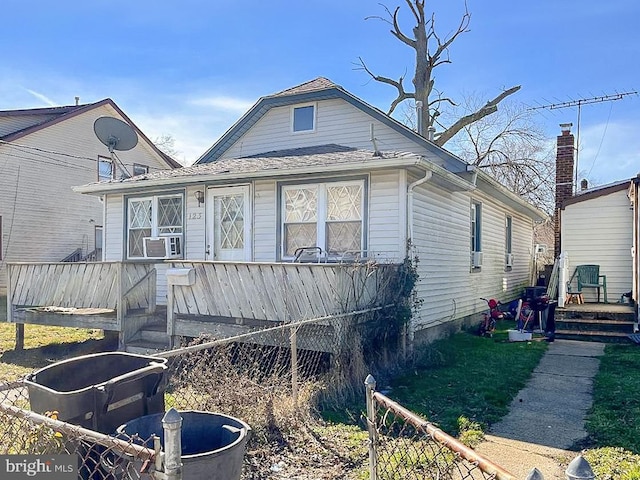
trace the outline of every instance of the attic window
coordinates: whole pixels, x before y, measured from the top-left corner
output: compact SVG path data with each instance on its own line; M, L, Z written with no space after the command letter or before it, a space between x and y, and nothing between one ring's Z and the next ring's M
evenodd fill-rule
M306 132L315 130L315 105L309 105L294 107L292 111L292 128L293 132Z

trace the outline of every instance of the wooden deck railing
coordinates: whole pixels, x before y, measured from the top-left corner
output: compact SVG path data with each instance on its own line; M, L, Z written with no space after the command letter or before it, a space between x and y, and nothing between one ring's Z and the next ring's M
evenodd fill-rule
M7 265L7 320L11 322L24 323L25 318L17 318L17 311L32 307L53 307L61 309L98 309L113 310L115 317L112 324L95 326L101 328L122 331L124 317L129 309L144 309L152 312L155 308L156 272L153 263L96 262L88 263L60 263L12 263ZM80 323L75 326L88 326Z
M193 319L204 319L213 317L229 319L236 324L252 324L285 323L349 312L387 304L394 293L390 287L397 275L398 265L365 263L339 264L202 262L171 262L173 268L195 270L195 282L190 285L169 285L168 320L168 334L185 334L176 330L176 318L189 316Z

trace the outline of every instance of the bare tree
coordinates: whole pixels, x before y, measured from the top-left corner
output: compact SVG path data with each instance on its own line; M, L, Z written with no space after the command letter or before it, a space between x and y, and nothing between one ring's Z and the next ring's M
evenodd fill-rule
M471 123L465 126L448 147L452 151L469 163L487 172L500 183L512 191L548 213L553 211L555 182L555 170L554 147L546 138L542 129L536 122L532 112L522 105L506 102L496 114ZM477 96L467 96L461 106L464 111L476 111L478 103Z
M170 134L164 134L164 133L157 137L152 142L164 153L172 157L172 158L176 158L180 155L179 151L175 149L175 141L174 137Z
M465 127L497 111L500 102L520 89L518 85L505 90L473 112L469 112L446 127L437 120L442 111L442 105L457 105L454 101L435 89L434 69L444 64L450 63L449 48L460 35L468 31L471 16L465 3L464 13L456 29L452 34L442 37L437 33L435 23L435 12L428 17L425 14L425 0L405 0L406 5L413 15L416 24L412 29L413 36L406 35L399 26L399 6L393 12L383 5L388 17L375 16L367 17L367 19L379 19L391 25L390 33L401 42L415 51L415 69L412 81L415 91L407 91L404 84L405 76L401 76L396 80L392 78L374 74L360 56L358 68L362 69L376 81L390 85L397 89L398 94L391 104L387 114L393 113L397 106L407 100L412 100L422 105L421 117L418 122L425 132L429 127L438 125L442 129L434 134L434 142L441 147Z

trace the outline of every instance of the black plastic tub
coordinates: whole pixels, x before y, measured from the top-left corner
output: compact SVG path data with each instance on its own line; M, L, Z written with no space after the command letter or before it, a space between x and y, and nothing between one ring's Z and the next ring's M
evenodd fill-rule
M167 383L166 368L166 359L121 352L108 352L82 356L62 361L43 368L29 375L25 381L29 394L31 409L36 412L58 411L58 419L67 422L79 425L103 433L112 433L120 425L134 418L164 411L164 393Z
M188 410L178 412L182 418L181 443L182 478L192 480L239 480L241 475L247 439L251 429L245 422L233 417L218 413ZM158 436L163 443L164 437L162 421L164 414L154 414L135 419L119 427L116 434L127 439L133 437L147 442L146 445L153 445L147 440L153 435Z

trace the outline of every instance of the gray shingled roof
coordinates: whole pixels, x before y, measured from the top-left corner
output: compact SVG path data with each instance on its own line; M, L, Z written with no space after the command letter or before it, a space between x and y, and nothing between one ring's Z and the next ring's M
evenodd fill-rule
M329 88L340 87L330 80L324 77L318 77L314 79L304 83L281 91L271 95L268 97L286 96L310 92L319 90L323 90Z
M395 158L416 156L412 154L393 152L384 152L381 157L375 157L372 151L357 149L334 144L274 151L240 158L221 159L215 162L194 165L171 170L161 170L121 180L112 180L108 183L128 184L154 180L191 177L202 175L231 174L244 175L268 170L284 172L291 169L309 167L318 167L318 171L322 172L322 167L341 164L365 164L372 160L382 158Z

